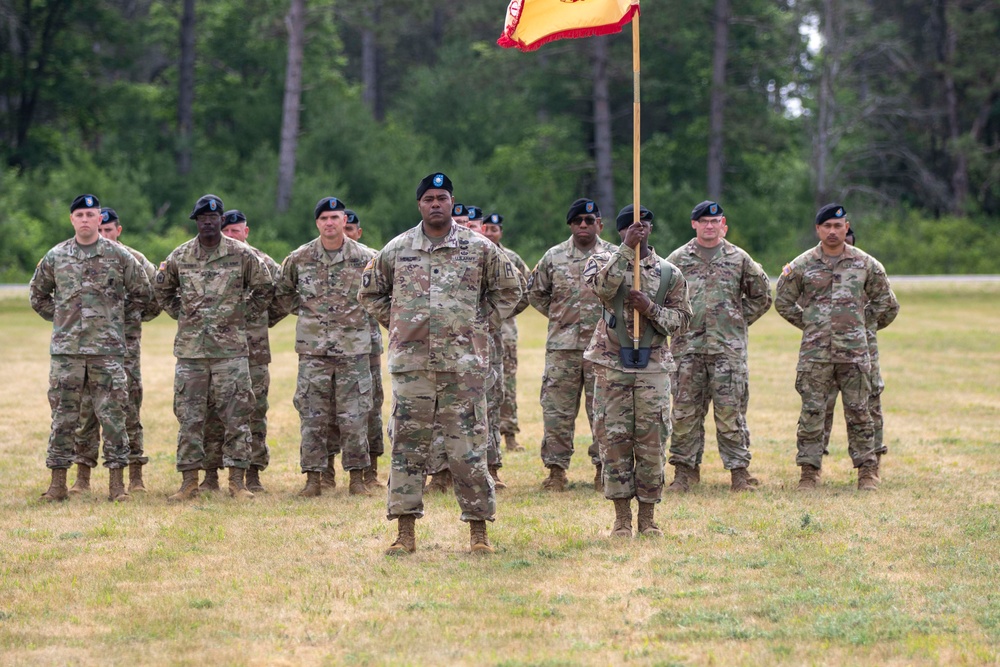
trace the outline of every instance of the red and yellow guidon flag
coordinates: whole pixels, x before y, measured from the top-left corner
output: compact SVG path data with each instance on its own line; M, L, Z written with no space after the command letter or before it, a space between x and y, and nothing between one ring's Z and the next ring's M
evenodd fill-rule
M546 43L560 39L577 38L616 33L639 11L639 0L511 0L507 11L503 33L497 41L498 45L506 48L515 47L523 51L532 51Z

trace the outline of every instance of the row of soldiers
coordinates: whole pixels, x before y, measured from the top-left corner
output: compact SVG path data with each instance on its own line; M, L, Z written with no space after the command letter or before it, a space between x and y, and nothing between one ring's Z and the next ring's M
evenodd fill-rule
M708 403L713 402L721 454L735 491L751 490L757 482L749 473L747 327L772 305L767 274L744 252L724 239L728 226L720 204L702 201L691 214L695 238L663 260L646 244L654 214L627 206L615 219L623 243L619 248L599 239L603 224L597 202L580 198L566 214L572 237L549 251L531 273L517 255L501 245L503 217L455 204L450 179L439 173L423 178L416 192L422 222L376 253L344 233L358 219L335 197L322 198L315 209L319 238L291 253L280 266L247 244L246 218L211 194L199 199L192 213L199 235L173 252L155 273L146 259L88 236L97 198L82 194L70 207L76 236L45 255L32 281L32 305L54 322L50 399L54 420L47 463L54 473L48 499L66 498L65 471L74 460L81 464L76 486L83 488L97 457L93 432L98 421L105 431L105 464L111 469L110 498L125 500L121 468L130 466L130 490L141 489L141 427L128 445L138 422L138 322L155 316L160 306L178 320L174 409L180 423L177 464L184 480L172 501L197 496L199 468L207 471L201 489L218 488L217 467L230 468L229 493L243 498L263 489L258 473L266 467L267 326L295 312L299 374L294 402L302 423L301 463L308 480L301 495L319 495L324 484L335 484L333 457L342 451L352 493L368 493L377 483L377 460L382 451L379 323L389 331L389 368L393 381L388 518L399 519L399 535L390 552L415 550L413 520L422 515L424 479L432 473L431 488L454 486L474 551L492 551L484 523L494 519L501 436L516 451L516 315L529 303L550 319L541 399L545 429L541 455L549 473L543 487L564 490L581 394L594 432L595 486L616 503L615 535L631 535L631 497L639 500L639 534L660 534L652 515L663 489L667 439L671 434L672 491L687 491L699 478ZM875 444L869 401L874 383L866 331L889 323L898 308L880 264L860 251L826 243L825 226L849 231L843 207L833 205L816 216L821 244L787 266L778 285L778 312L805 331L799 371L803 408L798 437L802 489L815 485L822 460L815 458L814 388L823 395L822 420L839 390L844 397L852 456L864 489L884 447ZM868 383L838 371L844 346ZM88 326L87 309L100 310L108 332ZM862 309L862 356L849 312ZM72 431L82 411L86 435L73 449ZM630 285L636 247L642 280L636 290ZM127 374L108 369L109 383L94 373L117 364L134 367ZM116 427L121 407L129 406L129 427ZM829 377L815 371L824 365L836 368ZM116 336L123 320L133 333ZM133 363L125 339L135 339Z

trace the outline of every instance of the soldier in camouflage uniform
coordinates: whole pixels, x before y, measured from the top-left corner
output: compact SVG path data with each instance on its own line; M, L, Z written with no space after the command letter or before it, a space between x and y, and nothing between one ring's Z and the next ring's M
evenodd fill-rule
M50 488L41 496L50 502L67 499L66 474L74 459L74 431L79 423L82 395L89 394L104 436L104 465L109 468L109 500L124 501L130 499L124 488L123 470L129 463L129 440L126 427L127 379L124 364L126 350L125 323L137 317L146 309L150 295L148 278L140 265L125 248L101 237L98 230L101 219L100 203L93 194L76 197L70 207L70 219L75 231L74 237L52 248L38 264L30 283L30 301L33 309L53 325L50 347L51 358L49 399L52 421L46 463L51 472Z
M595 364L595 439L598 443L603 469L605 497L614 501L616 517L611 536L628 538L632 536L631 498L638 498L638 534L648 536L663 535L654 520L655 505L660 502L663 490L666 442L670 434L670 371L674 368L667 337L683 332L692 316L685 279L677 267L658 257L648 241L654 215L641 205L637 217L631 203L619 212L615 222L623 243L612 252L595 253L588 261L584 272L585 280L602 302L604 314L585 353L585 358ZM639 348L650 355L643 362L634 350L634 319L636 310L641 314ZM639 250L640 286L633 285L637 245Z
M199 235L175 249L159 267L153 285L158 300L164 311L179 322L173 346L176 360L174 387L174 412L179 422L176 469L182 474L182 484L178 492L168 497L168 501L177 502L198 496L198 470L207 468L204 434L210 404L215 406L224 427L223 465L229 469L228 489L231 496L242 499L253 498L253 493L246 488L245 475L250 463L252 437L249 424L255 401L249 370L247 332L248 326L266 311L273 295L273 280L267 268L247 245L221 235L224 207L221 199L214 195L203 195L196 203L190 215L197 225Z
M513 452L524 451L524 447L517 442L516 435L519 431L517 412L517 386L516 382L518 330L515 317L516 313L504 320L501 331L503 350L503 373L504 377L503 398L500 410L499 427L506 444L507 451ZM501 241L503 234L503 216L495 213L484 219L483 234L501 248L518 271L527 279L531 272L522 258L513 250L502 245ZM527 291L526 289L521 303L527 305ZM520 303L518 313L524 308Z
M370 360L372 347L371 320L357 298L363 269L375 252L343 235L346 218L344 202L335 197L323 197L313 210L319 237L290 253L282 264L272 310L278 314L295 313L298 317L296 328L296 351L299 355L299 368L294 403L300 417L300 466L308 478L300 496L313 497L322 495L322 473L333 468L336 452L343 451L342 466L350 475L349 491L350 495L370 495L363 474L371 466L367 433L368 418L372 407L372 378Z
M248 364L254 398L254 405L250 418L251 444L250 465L246 473L246 487L253 493L266 492L259 475L269 464L270 452L266 442L268 399L270 381L269 366L271 358L268 329L279 321L270 321L268 313L264 311L256 319L247 321ZM198 490L205 492L219 491L218 470L223 467L222 447L224 440L224 427L215 404L210 401L209 413L204 432L205 462L205 477ZM245 216L239 209L232 209L223 214L221 233L228 238L245 243L251 231ZM267 268L273 280L277 279L279 266L272 258L262 251L248 244L251 251Z
M378 476L378 459L384 454L384 441L382 411L384 403L384 389L382 379L381 355L383 346L381 329L377 321L370 317L371 323L372 347L369 359L372 378L372 408L369 413L367 426L368 450L371 463L364 473L365 483L372 491L381 485ZM345 235L367 249L374 255L376 251L360 241L363 233L360 217L353 210L345 209L347 221L344 231Z
M492 552L484 523L495 518L495 488L487 467L487 429L484 390L489 354L487 317L497 327L516 305L522 293L514 267L490 241L452 222L453 187L446 175L437 172L422 179L417 189L417 204L423 218L417 226L392 240L366 267L358 298L365 307L389 332L389 370L392 375L393 411L391 423L392 463L389 483L387 517L398 520L399 534L389 553L415 551L414 521L423 514L423 484L435 439L442 441L462 512L461 519L470 523L470 541L472 552Z
M688 282L694 315L688 331L671 339L671 350L677 366L675 381L670 464L676 469L669 491L687 492L693 480L699 477L699 450L704 444L704 423L710 401L713 405L719 451L725 468L731 472L731 490L752 491L755 480L749 474L750 453L749 430L746 424L746 408L748 404L748 328L766 312L772 301L769 280L763 269L744 251L722 238L726 220L722 206L713 201L703 201L692 210L691 224L696 237L669 255L668 260L680 269Z
M868 254L844 243L849 224L844 207L835 203L822 207L816 217L816 231L821 243L785 266L777 285L776 308L780 315L803 332L797 369L796 388L802 399L802 409L798 425L796 462L801 467L800 490L814 489L818 485L822 465L824 420L828 395L839 390L843 398L850 456L858 474L858 490L876 490L879 482L874 439L874 426L868 403L871 392L871 362L865 322L871 320L877 330L889 325L898 313L898 304L882 265Z
M585 408L593 433L593 404L594 366L582 354L589 344L602 312L601 302L584 283L582 272L589 257L597 252L613 252L614 246L602 240L599 235L603 227L597 203L581 197L569 207L566 220L571 230L571 238L548 250L528 278L528 298L531 305L548 318L545 364L540 395L544 429L541 451L542 462L549 470L549 477L543 482L543 488L556 491L564 490L567 482L566 475L574 449L575 422L578 413L581 394L585 394ZM587 449L595 469L595 490L602 491L603 480L599 453L596 441Z
M124 367L127 379L128 400L125 405L126 429L129 439L129 493L146 491L142 477L142 467L149 462L144 454L143 439L143 428L140 417L143 394L140 361L141 329L142 322L153 320L161 311L150 286L146 307L140 312L132 311L126 312ZM84 493L90 490L90 470L97 466L100 443L100 425L89 393L84 393L81 402L80 425L75 434L75 461L77 465L77 478L69 493ZM116 211L112 208L102 208L99 232L103 238L118 243L122 228ZM156 267L139 251L121 244L138 262L151 283L155 274Z

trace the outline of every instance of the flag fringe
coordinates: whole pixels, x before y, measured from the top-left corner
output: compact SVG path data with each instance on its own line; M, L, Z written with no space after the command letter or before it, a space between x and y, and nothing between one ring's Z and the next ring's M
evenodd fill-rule
M519 40L510 38L517 26L517 21L510 26L509 30L504 32L497 41L498 45L504 48L516 48L523 52L533 51L550 42L563 39L582 38L612 34L620 32L626 24L632 20L634 14L639 13L639 5L635 4L631 6L624 16L616 23L584 28L578 28L561 31L549 34L529 44Z

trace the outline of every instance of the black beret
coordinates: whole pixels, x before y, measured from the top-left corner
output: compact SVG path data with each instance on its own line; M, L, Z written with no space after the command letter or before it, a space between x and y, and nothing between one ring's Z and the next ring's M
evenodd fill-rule
M634 221L634 204L629 204L620 210L616 218L616 227L620 231L630 226ZM652 222L654 218L654 214L649 210L640 204L639 212L640 214L640 220L645 221Z
M572 204L567 213L566 222L568 223L577 216L583 214L594 214L597 218L601 216L597 203L590 199L584 198L579 198Z
M84 194L76 197L72 202L70 206L70 211L71 213L80 208L100 208L100 203L97 197L91 194Z
M420 199L427 190L432 189L443 189L453 194L453 186L451 181L444 173L435 173L427 176L422 179L416 189L416 198Z
M208 212L217 212L221 215L224 209L223 201L218 197L212 194L207 194L199 198L188 218L194 220L200 214Z
M502 226L504 219L502 215L494 213L484 219L484 224L491 224L503 227Z
M354 224L361 228L360 219L354 211L349 209L345 209L345 213L347 217L347 224Z
M466 208L468 217L470 221L479 220L483 220L483 212L481 208L474 206L469 206Z
M114 209L109 207L101 208L101 224L106 224L111 222L115 222L119 221L119 217Z
M335 197L324 197L318 201L314 209L314 219L318 219L323 212L332 211L346 211L346 206L342 201Z
M832 203L821 208L817 214L815 220L816 225L822 224L824 221L835 218L838 219L842 219L846 217L846 210L840 204Z
M452 213L452 217L459 217L467 215L466 207L462 204L457 203L453 206Z
M224 228L229 225L238 224L247 220L244 214L239 209L231 209L233 210L226 211L223 216L223 221L221 227Z
M707 200L698 204L692 211L691 216L691 220L697 220L706 215L715 216L723 215L724 211L722 206L716 202Z
M847 231L846 236L850 238L854 241L856 242L856 235L855 231L853 227L849 227Z

